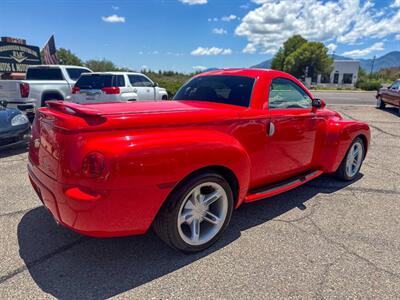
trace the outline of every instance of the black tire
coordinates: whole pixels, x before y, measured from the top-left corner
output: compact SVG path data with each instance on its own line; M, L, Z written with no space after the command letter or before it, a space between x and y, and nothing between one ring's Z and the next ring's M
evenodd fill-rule
M230 185L222 176L217 173L207 171L207 172L196 174L186 180L182 183L173 191L164 204L153 223L153 228L157 235L166 243L173 248L183 252L190 253L201 251L209 247L219 239L229 224L232 214L234 201L232 191ZM209 182L216 183L222 187L226 193L228 201L228 207L226 217L221 228L219 230L217 234L208 242L200 245L193 245L189 244L183 240L179 233L177 222L178 220L180 208L186 197L192 190L195 186Z
M379 109L384 109L386 107L386 103L383 101L381 96L378 96L377 99L377 103L376 107Z
M353 141L349 147L338 169L335 174L335 176L339 179L343 181L351 181L355 179L357 177L362 166L363 161L365 157L365 146L363 141L360 137L356 137ZM359 166L357 171L354 175L350 176L348 174L346 171L346 165L348 156L350 152L350 150L353 146L353 145L357 143L360 143L362 147L362 158L360 166Z
M164 95L163 97L162 95L162 100L168 100L168 96Z

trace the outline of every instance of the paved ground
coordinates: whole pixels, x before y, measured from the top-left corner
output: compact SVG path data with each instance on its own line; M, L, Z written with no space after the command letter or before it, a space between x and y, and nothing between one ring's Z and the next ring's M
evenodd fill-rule
M349 185L325 176L317 179L304 186L276 197L245 206L235 212L231 225L221 241L205 252L195 255L183 255L168 248L151 232L144 236L114 239L96 239L84 237L56 226L33 193L26 175L26 155L21 149L0 154L0 299L56 298L67 299L106 298L111 297L137 299L158 298L368 298L391 299L400 298L400 119L393 108L381 111L371 107L336 107L347 117L368 121L372 128L373 137L370 151L362 169L362 177Z
M376 91L367 92L367 91L327 91L317 91L312 93L313 95L322 99L326 100L328 105L335 105L339 104L341 105L346 104L346 105L350 104L355 105L376 105L376 99L375 97L377 93Z

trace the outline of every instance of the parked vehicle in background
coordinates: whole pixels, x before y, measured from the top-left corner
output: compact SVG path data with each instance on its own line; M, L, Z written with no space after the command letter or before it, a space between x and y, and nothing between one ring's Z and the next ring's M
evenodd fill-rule
M381 109L385 108L386 104L392 105L395 106L399 108L399 114L400 112L400 79L399 79L395 81L388 87L379 89L377 95L376 94L377 103L377 107Z
M77 103L90 103L113 102L139 101L158 100L168 100L168 94L166 90L160 87L145 75L140 73L122 72L95 72L97 73L85 74L82 75L73 87L71 101Z
M215 71L199 74L181 88L172 101L90 104L82 105L60 101L48 103L48 107L39 109L40 116L33 124L28 166L31 182L40 199L59 223L80 233L92 236L105 237L144 234L152 224L159 236L172 247L187 252L199 251L208 247L220 237L230 221L233 209L246 202L252 202L279 194L305 183L324 173L333 173L342 180L352 181L357 177L369 146L370 132L367 124L353 120L346 120L338 113L326 108L323 100L317 99L294 77L284 72L270 70L239 69Z
M27 68L26 79L24 80L0 80L0 99L8 101L8 107L13 107L27 113L34 113L36 108L44 106L47 100L68 100L71 95L72 88L76 81L82 73L87 73L92 71L87 68L78 66L58 65L40 65Z
M27 144L30 137L30 126L28 118L22 112L17 109L11 108L7 108L7 101L0 101L0 150L8 147L15 146L21 144Z

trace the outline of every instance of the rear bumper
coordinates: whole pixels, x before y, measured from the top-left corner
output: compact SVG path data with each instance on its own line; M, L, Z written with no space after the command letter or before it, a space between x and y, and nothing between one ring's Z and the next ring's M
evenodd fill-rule
M8 104L7 106L11 108L15 108L27 114L34 113L38 107L37 106L37 101L35 100L19 101L15 101L11 100L7 102Z
M79 188L61 183L48 176L35 166L30 163L28 165L29 176L32 185L43 204L53 216L58 223L72 230L85 235L96 237L111 237L135 235L145 233L150 226L158 210L160 204L155 201L148 201L151 199L142 199L148 194L144 188L142 192L136 192L132 190L104 190L94 194L85 193Z
M7 133L8 134L0 134L0 150L15 146L27 144L28 143L31 136L30 132L30 128L29 127L27 128Z

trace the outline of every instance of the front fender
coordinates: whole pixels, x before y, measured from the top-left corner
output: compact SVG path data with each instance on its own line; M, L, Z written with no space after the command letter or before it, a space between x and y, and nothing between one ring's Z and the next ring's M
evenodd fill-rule
M325 143L324 144L320 162L322 170L327 173L331 173L337 170L353 140L360 135L365 143L365 150L368 151L371 136L368 124L362 122L338 118L328 122L326 129Z
M157 92L158 97L157 99L161 100L163 96L167 96L168 98L168 92L164 89L158 89Z

